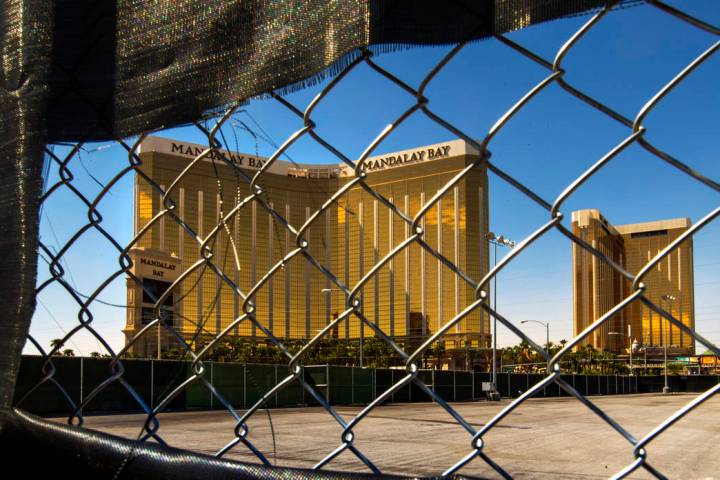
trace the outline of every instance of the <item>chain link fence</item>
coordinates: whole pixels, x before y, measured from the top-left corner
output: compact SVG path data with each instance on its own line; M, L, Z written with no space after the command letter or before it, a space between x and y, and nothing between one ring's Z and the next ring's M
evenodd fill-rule
M57 250L41 241L40 254L47 262L48 279L37 285L36 295L52 285L60 286L77 305L78 323L49 351L30 335L27 340L41 353L43 378L17 402L19 407L42 385L51 385L66 398L70 424L83 425L83 410L106 389L120 385L147 417L138 440L165 443L160 415L181 393L204 385L215 405L222 405L235 421L233 439L215 453L219 458L240 447L251 451L261 463L270 466L269 455L250 440L248 422L285 389L298 385L340 426L337 446L316 463L315 469L331 469L333 460L345 451L353 454L373 473L381 474L379 467L358 446L356 429L377 407L410 384L446 412L468 436L467 454L460 458L447 458L447 465L438 466L438 474L455 474L472 460L481 459L506 479L512 475L486 452L486 434L536 393L553 384L572 396L626 440L635 460L612 476L623 479L640 467L659 479L665 476L653 466L652 442L717 392L720 384L710 388L638 439L566 380L559 362L574 348L616 314L634 304L642 304L719 356L720 349L646 296L645 275L671 252L718 217L720 208L715 208L659 253L635 276L563 225L565 201L629 146L639 146L674 169L677 176L686 176L717 192L720 185L648 140L646 121L669 93L718 51L720 40L713 43L665 84L631 119L567 81L564 61L586 34L601 23L614 6L612 1L569 37L551 60L501 34L492 39L508 47L508 54L525 56L547 72L547 76L526 92L518 92L517 100L481 139L456 127L452 118L445 118L432 109L427 92L434 79L467 44L459 43L430 70L416 87L374 62L372 51L365 50L323 87L319 94L307 105L295 105L285 97L270 91L269 95L296 118L297 130L287 138L254 176L239 168L226 153L230 149L222 133L242 104L231 105L222 114L194 124L207 140L205 148L170 185L160 185L142 171L138 147L151 131L131 141L117 138L116 143L127 152L127 164L93 197L77 188L72 179L84 144L48 146L45 153L59 173L60 181L46 188L41 202L50 202L58 190L70 191L83 205L88 221ZM487 294L491 280L533 244L552 231L559 232L632 283L632 292L552 357L514 321L492 307ZM494 163L490 151L495 136L513 122L513 117L552 84L627 130L627 136L567 186L555 200L545 198ZM549 361L550 371L478 429L422 378L419 359L467 316L477 311L484 311ZM547 219L481 278L473 278L427 243L422 219L474 169L484 165L488 170L547 212ZM366 316L363 309L373 300L362 296L363 287L373 280L380 270L412 245L419 245L475 291L475 299L418 346L403 345ZM367 184L362 164L403 122L420 115L476 148L482 154L431 196L414 216ZM93 307L109 283L126 276L142 287L142 281L131 273L132 262L129 252L151 228L161 222L174 222L195 240L200 255L155 302L153 317L121 350L114 350L94 325ZM306 352L341 325L356 320L391 347L404 364L403 373L349 420L344 419L316 386L307 381L303 359ZM395 217L408 226L410 235L398 242L355 284L347 284L310 252L308 232L351 187L361 187ZM371 141L359 158L351 158L319 133L313 113L347 77L360 64L366 64L391 87L399 87L407 99L407 109ZM260 306L252 300L292 259L301 259L321 274L333 288L342 291L346 300L344 310L299 349L291 350L258 317ZM270 167L300 139L313 141L353 171L352 179L331 195L302 223L291 223L268 197L265 183ZM206 355L242 324L249 324L286 359L287 369L278 369L278 379L251 405L241 411L207 379ZM260 276L250 290L241 290L216 248L218 236L229 229L242 210L254 207L272 216L276 227L294 241L278 262ZM237 298L242 314L202 345L191 341L174 327L163 307L172 292L188 291L191 277L211 273ZM202 236L180 212L175 201L178 185L210 156L232 168L251 193L224 211L213 229ZM123 357L140 339L155 335L160 327L178 344L191 365L186 376L152 405L126 380L127 370ZM119 181L134 174L162 198L162 208L127 245L120 244L105 227L101 203ZM54 356L80 332L92 335L110 355L110 373L77 404L55 373ZM86 295L73 287L63 266L63 258L82 237L92 233L106 239L113 248L106 255L116 257L120 267ZM720 35L720 29L660 2L648 2L652 8L715 36Z

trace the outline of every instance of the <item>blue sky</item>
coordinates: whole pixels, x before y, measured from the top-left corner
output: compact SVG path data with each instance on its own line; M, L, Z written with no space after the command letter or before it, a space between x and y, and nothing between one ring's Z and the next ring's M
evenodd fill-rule
M564 61L566 81L631 119L660 88L717 39L647 5L609 13L568 55ZM553 84L536 96L491 142L492 161L551 203L569 183L627 136L629 130L563 91ZM608 164L564 204L568 226L570 211L598 207L614 225L688 216L695 222L718 205L720 195L634 145ZM426 93L432 110L472 136L480 139L503 113L526 92L548 75L548 71L496 40L476 42L462 50L431 83ZM701 66L655 108L645 120L648 140L712 179L720 180L720 93L720 55L713 56ZM551 322L551 341L573 336L570 273L570 241L553 230L525 252L498 276L499 312L514 321L532 319ZM313 114L318 133L351 158L357 158L377 134L414 102L411 97L363 64L354 70L321 102ZM720 343L720 221L715 221L695 236L696 321L699 332ZM490 229L519 241L548 219L548 213L491 173L490 178ZM94 232L84 235L66 255L70 282L81 292L88 293L117 268L116 255L109 255L107 241ZM70 164L77 187L93 196L101 189L91 175L104 184L126 163L126 154L117 146L102 143L86 146L87 152ZM77 308L56 284L42 291L31 331L44 346L77 323ZM87 219L79 202L63 188L45 205L41 226L42 241L57 248ZM300 120L273 100L254 100L236 117L279 144L301 126ZM551 61L559 47L590 17L579 17L552 22L509 34L509 38ZM376 56L376 62L413 86L449 51L450 47L424 47ZM378 154L452 139L453 135L418 113L399 126L374 153ZM100 205L107 231L124 244L132 235L132 184L129 176L118 183ZM115 349L121 347L125 314L122 308L96 305L94 325ZM330 163L337 159L307 137L294 144L287 154L301 163ZM714 1L670 2L714 25L720 24L720 11ZM112 304L125 303L124 278L118 278L99 297ZM67 345L85 354L102 348L84 332ZM162 135L200 142L204 140L195 128L183 127L164 131ZM307 105L326 82L287 96L297 106ZM251 136L238 130L238 149L254 154L256 146ZM525 327L538 342L544 341L544 328L531 324ZM260 155L270 156L275 147L263 139L257 145ZM499 345L518 343L509 331L500 330ZM41 260L40 279L47 278L47 267ZM234 150L235 139L228 128L225 135ZM52 167L49 182L57 181L57 169Z

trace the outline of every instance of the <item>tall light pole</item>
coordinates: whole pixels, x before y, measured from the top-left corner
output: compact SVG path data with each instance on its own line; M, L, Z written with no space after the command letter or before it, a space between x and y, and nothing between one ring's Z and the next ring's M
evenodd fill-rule
M668 393L671 391L668 385L667 366L668 368L667 359L667 342L664 336L664 329L666 320L664 316L662 317L661 332L661 341L664 347L664 384L663 393ZM664 294L659 298L668 302L669 308L669 312L672 316L672 302L676 300L676 297L670 294Z
M530 322L538 323L539 324L545 326L546 330L546 350L549 356L549 348L550 344L549 337L549 323L543 322L536 320L524 320L519 323L524 324ZM548 375L550 372L550 361L548 358L546 370L547 370Z
M363 368L363 355L364 333L364 326L361 319L360 321L360 341L359 360L359 364L360 368ZM323 288L320 293L326 293L328 296L328 303L329 301L329 297L332 292L339 292L346 293L342 289L332 288Z
M506 238L502 235L498 235L493 232L489 232L484 236L488 242L494 246L494 261L493 266L497 265L497 247L500 246L513 248L516 245L514 241ZM493 326L492 371L492 384L493 392L497 392L497 361L496 357L497 347L497 318L493 316ZM493 310L497 311L497 274L493 278L493 298Z
M633 352L638 344L637 339L633 339L633 335L632 322L628 326L628 333L630 348L629 354L629 358L630 376L633 376Z

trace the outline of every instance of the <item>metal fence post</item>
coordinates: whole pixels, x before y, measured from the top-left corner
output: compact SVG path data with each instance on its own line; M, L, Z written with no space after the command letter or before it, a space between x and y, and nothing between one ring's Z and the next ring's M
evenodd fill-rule
M329 404L330 402L330 396L331 398L330 391L330 377L329 364L326 364L326 400Z
M278 382L278 365L276 364L274 368L274 373L275 383L277 386ZM275 395L275 406L278 407L279 405L279 393L278 391Z
M214 362L210 362L210 385L214 387ZM210 399L209 404L211 410L213 407L213 394L211 389L209 389L209 395Z
M84 376L84 358L80 356L80 379L79 392L80 402L82 402L84 398L83 394Z
M243 408L247 408L247 364L243 364Z
M154 408L155 404L154 403L154 360L150 358L150 408Z
M408 385L408 400L409 402L412 401L412 392L411 383L413 382L409 382Z
M83 385L85 382L85 372L84 367L85 365L83 361L83 357L80 357L80 401L82 404L83 398ZM80 410L80 415L82 415L82 410Z
M474 401L476 397L475 394L475 373L473 370L471 373L471 396Z
M453 402L457 402L457 370L453 370Z

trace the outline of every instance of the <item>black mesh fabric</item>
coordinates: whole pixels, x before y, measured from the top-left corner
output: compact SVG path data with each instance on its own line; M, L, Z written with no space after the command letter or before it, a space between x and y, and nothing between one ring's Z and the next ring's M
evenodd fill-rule
M335 3L321 0L200 2L196 0L123 0L115 2L79 1L56 1L53 59L49 83L50 93L47 117L49 141L121 137L152 129L190 122L232 101L247 99L273 91L286 92L311 84L337 72L359 55L362 46L381 51L419 44L447 44L483 38L563 16L587 11L606 4L601 0L454 0L376 1L347 0Z
M333 75L367 48L378 52L424 44L445 44L483 38L564 16L588 12L605 4L604 0L423 0L407 1L231 0L219 2L192 0L119 0L115 2L91 0L4 0L0 9L0 222L4 230L0 240L0 437L5 459L26 451L42 451L44 462L60 472L63 462L77 467L72 476L103 478L125 447L144 454L132 457L134 478L185 478L237 476L269 479L290 471L285 478L306 477L309 473L293 470L275 471L214 460L185 452L166 451L69 427L55 426L10 410L20 358L34 307L34 293L37 265L38 206L41 189L41 166L46 142L106 140L194 121L232 102L242 101L273 91L288 92ZM170 469L170 460L187 467Z
M361 480L378 477L370 474L324 471L289 468L269 468L254 464L242 463L160 446L154 443L142 443L87 429L78 429L50 422L18 410L8 419L6 435L12 438L14 442L6 442L3 448L3 459L21 459L30 452L41 452L41 461L23 462L23 476L30 478L43 478L56 477L59 473L75 479L114 479L157 480L224 479L289 480L313 478L330 480L337 479ZM387 479L402 478L388 475Z

